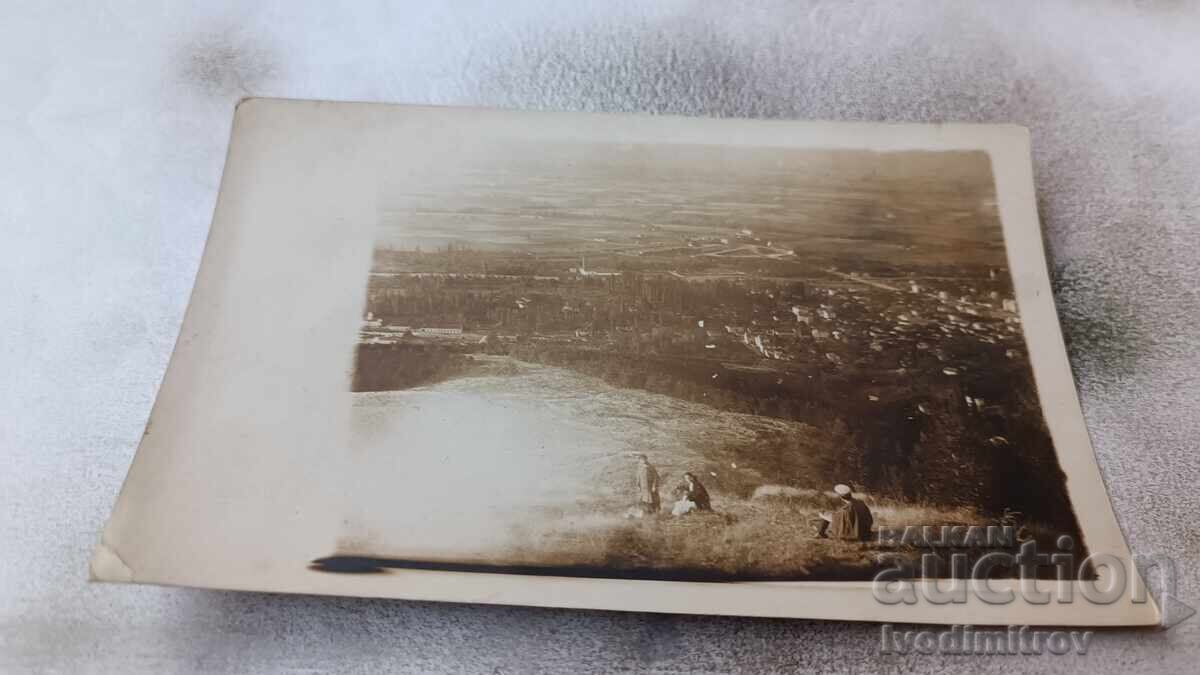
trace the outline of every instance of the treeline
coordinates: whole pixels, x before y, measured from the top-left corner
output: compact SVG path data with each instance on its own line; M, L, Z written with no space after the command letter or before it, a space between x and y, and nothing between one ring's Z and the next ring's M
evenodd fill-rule
M441 345L426 344L398 343L394 344L359 344L356 351L351 389L355 392L399 390L436 383L465 374L476 364L464 350L453 350Z

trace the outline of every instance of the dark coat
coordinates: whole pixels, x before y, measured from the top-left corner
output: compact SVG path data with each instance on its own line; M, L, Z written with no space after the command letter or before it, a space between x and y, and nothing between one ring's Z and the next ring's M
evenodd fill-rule
M696 510L701 511L710 511L712 510L710 497L708 491L699 481L694 479L690 488L686 482L679 487L687 500L693 502L696 506Z
M829 536L836 539L866 541L870 539L873 520L869 507L859 499L851 497L843 500L843 504L841 508L831 514L832 518L829 528Z

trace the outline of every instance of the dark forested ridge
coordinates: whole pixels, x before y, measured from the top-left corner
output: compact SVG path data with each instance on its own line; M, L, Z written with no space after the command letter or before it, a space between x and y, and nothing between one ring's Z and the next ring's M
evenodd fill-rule
M351 389L356 392L401 390L431 384L467 373L474 363L466 350L449 348L432 344L360 344L357 348Z

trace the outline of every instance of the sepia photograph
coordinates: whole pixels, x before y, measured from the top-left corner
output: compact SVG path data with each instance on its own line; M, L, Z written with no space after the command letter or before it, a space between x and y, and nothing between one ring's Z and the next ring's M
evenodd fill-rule
M445 160L428 177L385 184L353 365L352 453L391 496L387 513L357 513L334 550L313 565L331 573L411 568L674 580L868 580L893 562L879 557L879 530L916 526L997 528L1003 549L1032 538L1049 551L1061 535L1082 542L1053 443L1042 416L1008 265L989 155L979 151L868 151L655 144L509 142L484 145Z
M92 563L92 578L221 588L646 611L877 620L1137 624L1158 620L1116 524L1089 443L1055 316L1034 205L1027 132L1012 126L778 122L253 100L239 106L216 214L181 335L133 466Z

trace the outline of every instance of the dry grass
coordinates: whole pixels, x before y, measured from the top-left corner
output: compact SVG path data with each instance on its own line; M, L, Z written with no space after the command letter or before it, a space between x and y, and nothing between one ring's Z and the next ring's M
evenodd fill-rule
M832 493L781 486L761 486L749 500L714 493L714 513L672 517L665 514L632 520L595 511L556 521L556 526L525 533L524 543L505 557L513 562L555 566L596 566L620 572L676 572L684 577L724 579L802 579L865 580L892 563L880 560L881 549L873 542L848 542L817 538L814 532L819 513L836 507L839 501ZM877 528L924 525L988 524L968 508L904 504L865 495L864 500L871 506ZM899 552L919 560L920 550ZM619 514L619 508L607 513Z

